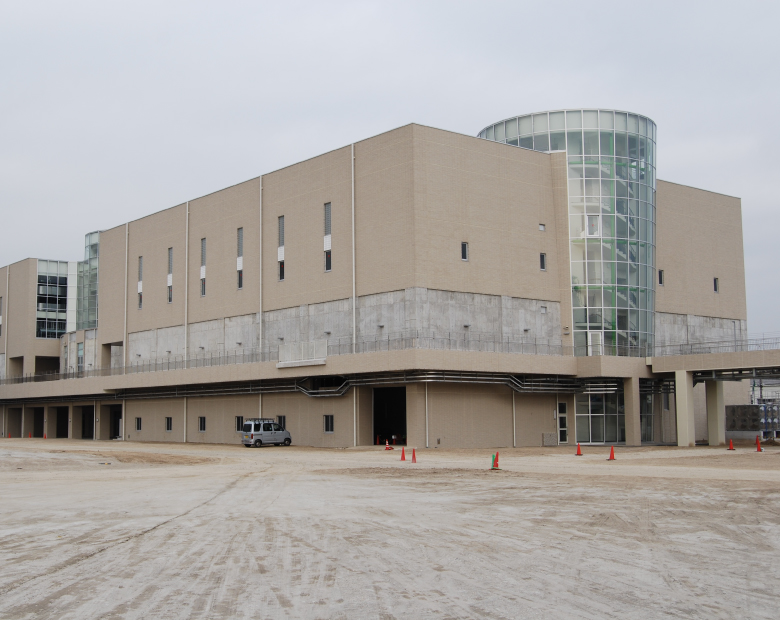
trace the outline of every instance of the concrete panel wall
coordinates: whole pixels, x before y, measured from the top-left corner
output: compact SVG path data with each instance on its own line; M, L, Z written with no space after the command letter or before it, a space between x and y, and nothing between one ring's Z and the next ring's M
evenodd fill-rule
M121 225L111 229L100 232L98 300L99 308L99 343L123 342L124 338L124 313L125 295L124 291L126 246L125 239L125 226ZM128 287L135 284L134 278L128 278ZM169 231L152 231L152 235L160 234ZM131 297L128 302L131 303L136 297ZM145 250L149 252L150 248L146 246ZM127 268L132 272L132 265Z
M210 443L241 444L241 432L236 432L236 416L247 418L258 416L259 406L257 394L244 396L188 398L187 415L187 443ZM199 431L198 418L202 416L206 418L206 431ZM264 416L269 414L265 411Z
M512 394L510 389L502 386L488 386L430 383L428 387L428 410L430 447L450 448L473 447L480 448L509 447L513 446L512 427Z
M710 341L737 341L748 336L746 320L670 313L656 312L655 317L655 330L656 344L661 345L665 344L698 343Z
M325 398L311 398L301 394L267 394L263 396L263 416L275 418L280 415L286 416L286 427L292 437L293 444L318 447L348 447L353 445L353 396L351 391L341 397ZM334 415L334 433L324 433L324 415Z
M125 424L125 436L128 441L182 442L184 435L184 399L179 398L171 399L126 401ZM165 417L172 417L172 432L165 431ZM142 420L142 431L136 431L136 420L139 416Z

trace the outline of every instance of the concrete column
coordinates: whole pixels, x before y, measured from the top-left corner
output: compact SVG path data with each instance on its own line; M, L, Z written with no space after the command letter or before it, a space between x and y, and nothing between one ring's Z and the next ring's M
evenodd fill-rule
M21 431L20 435L23 439L25 436L25 406L26 405L22 404L21 415Z
M68 439L73 439L73 422L72 424L73 416L73 405L69 403L68 408Z
M709 445L713 446L725 445L725 412L724 385L722 381L705 381L708 430L708 435Z
M675 395L677 426L677 434L678 446L695 446L694 405L693 382L693 376L691 372L682 370L675 372Z
M623 379L624 391L624 401L626 444L628 446L641 446L641 440L640 405L639 380L637 377L632 377Z

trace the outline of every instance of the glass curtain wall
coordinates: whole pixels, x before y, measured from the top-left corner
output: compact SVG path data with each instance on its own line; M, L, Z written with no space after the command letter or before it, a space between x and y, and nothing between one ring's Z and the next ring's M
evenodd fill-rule
M58 338L65 333L67 316L67 298L68 262L56 261L38 260L37 273L36 318L36 337L51 339Z
M517 117L489 126L478 137L545 152L562 151L567 152L569 188L569 226L575 355L600 355L645 356L650 354L654 337L656 171L656 124L648 118L635 114L611 110L564 110Z
M77 330L96 328L98 319L98 270L99 248L99 232L93 232L85 235L85 244L84 261L78 262L77 313Z

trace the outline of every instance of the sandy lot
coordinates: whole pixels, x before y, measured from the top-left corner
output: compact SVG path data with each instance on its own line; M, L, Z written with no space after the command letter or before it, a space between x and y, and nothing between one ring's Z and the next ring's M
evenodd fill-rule
M371 449L330 450L124 443L59 440L0 439L0 618L543 618L780 618L780 448L770 447L760 454L746 444L734 452L711 448L618 448L616 462L606 462L607 449L586 448L583 458L573 457L573 448L501 450L501 472L489 472L490 450L418 451L418 464L399 462L400 453Z

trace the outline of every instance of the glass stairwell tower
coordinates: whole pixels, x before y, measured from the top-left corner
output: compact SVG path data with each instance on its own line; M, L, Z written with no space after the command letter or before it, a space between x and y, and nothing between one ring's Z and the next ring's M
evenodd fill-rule
M512 118L489 126L479 133L479 137L542 152L565 151L568 164L568 201L572 299L575 355L597 355L644 356L651 354L654 339L656 182L656 125L651 119L634 113L600 109L579 109L536 113Z

